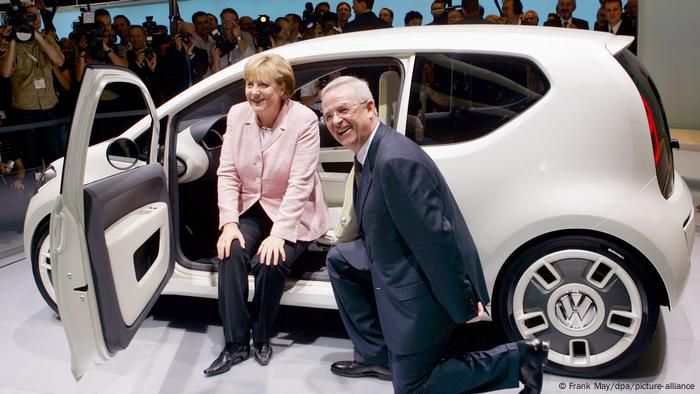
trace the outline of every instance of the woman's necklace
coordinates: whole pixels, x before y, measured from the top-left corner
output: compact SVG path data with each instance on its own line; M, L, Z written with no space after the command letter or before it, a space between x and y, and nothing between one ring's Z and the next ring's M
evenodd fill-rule
M263 123L259 117L257 117L257 122L260 130L263 131L268 132L272 131L272 127L267 127L263 126Z

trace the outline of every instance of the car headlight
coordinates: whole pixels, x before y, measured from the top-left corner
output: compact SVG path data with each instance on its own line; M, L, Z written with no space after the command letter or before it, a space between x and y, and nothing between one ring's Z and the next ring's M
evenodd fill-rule
M35 194L44 186L50 181L56 177L57 173L54 167L51 165L44 169L41 173L36 174L37 183L35 191Z

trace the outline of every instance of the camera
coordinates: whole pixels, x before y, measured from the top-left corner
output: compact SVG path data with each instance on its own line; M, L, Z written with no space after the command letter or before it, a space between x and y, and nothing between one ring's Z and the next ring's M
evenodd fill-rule
M216 44L216 48L218 48L220 52L220 56L223 56L227 54L231 51L236 48L237 42L235 41L225 39L218 29L215 29L210 33Z
M84 10L80 10L82 11L77 22L73 22L73 30L77 42L80 42L83 37L86 39L87 43L85 50L90 57L97 60L105 60L107 56L103 48L103 38L105 31L105 27L102 23L96 22L94 12Z
M318 25L323 25L327 23L330 14L334 15L337 20L337 14L331 12L326 14L320 11L315 11L313 6L311 2L305 2L305 8L302 15L302 25L305 30L314 29ZM326 31L330 29L330 27L324 26L322 30Z
M305 2L305 8L302 15L302 24L305 29L313 29L319 21L318 15L314 12L314 8L312 2Z
M157 23L153 21L153 16L147 16L145 17L146 21L142 23L142 27L143 27L145 31L147 36L151 36L154 34L154 30L158 27Z
M193 41L193 37L191 33L187 32L181 32L180 35L181 40L182 38L183 43L188 44L188 45Z
M257 35L256 36L256 47L262 50L269 49L272 47L272 42L271 38L279 32L279 27L275 23L271 21L268 15L260 15L255 21Z
M6 26L12 26L12 33L9 39L15 39L19 42L28 42L34 40L34 28L31 24L39 17L36 14L27 12L26 7L22 6L19 0L11 0L9 9L3 16L2 24Z
M155 54L153 48L153 36L149 35L146 37L145 58L149 61L151 61L155 56Z
M327 12L329 13L322 14L320 19L322 35L326 35L332 31L335 33L339 33L340 31L337 26L338 24L338 15L333 12Z
M153 16L146 16L145 19L146 21L141 24L143 28L146 36L146 41L145 56L148 61L151 61L155 56L153 48L154 35L158 26L156 22L153 21Z

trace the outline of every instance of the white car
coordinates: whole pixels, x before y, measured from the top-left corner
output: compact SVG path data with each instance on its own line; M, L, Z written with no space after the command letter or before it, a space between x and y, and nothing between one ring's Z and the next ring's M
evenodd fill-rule
M648 345L656 328L660 306L675 306L686 281L695 229L693 205L688 187L674 170L670 136L660 98L649 75L627 48L633 39L606 33L504 26L453 26L390 29L320 38L274 49L293 64L301 101L318 110L315 94L327 80L343 73L366 77L377 100L380 120L422 145L446 177L474 238L492 296L491 310L512 339L536 337L550 339L549 371L576 376L602 376L628 366ZM126 348L160 293L216 298L216 252L217 224L216 172L228 108L244 100L243 61L213 75L155 110L144 83L127 70L105 66L89 67L84 75L65 160L55 162L29 206L25 224L25 245L41 295L60 313L70 345L75 377ZM320 308L337 308L324 268L324 252L334 240L332 229L299 261L281 303ZM323 130L319 169L328 206L334 213L340 210L352 156Z

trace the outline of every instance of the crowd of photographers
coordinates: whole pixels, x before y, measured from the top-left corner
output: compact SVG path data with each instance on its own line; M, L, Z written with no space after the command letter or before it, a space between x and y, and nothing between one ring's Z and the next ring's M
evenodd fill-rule
M47 7L42 0L27 4L12 0L12 9L6 14L0 33L0 176L12 172L24 175L23 168L35 168L44 166L64 154L68 130L68 121L74 109L78 87L87 64L108 64L127 67L135 72L146 84L156 105L166 101L193 84L257 52L297 41L352 31L393 27L401 24L394 21L394 11L385 7L374 13L374 0L355 0L352 5L348 2L339 2L333 11L329 2L307 3L301 15L292 13L272 19L264 14L255 19L250 16L239 16L233 8L224 8L217 15L200 11L194 13L189 22L177 17L167 26L147 17L144 23L132 23L126 15L111 15L107 9L84 12L68 37L59 39L52 21L56 9ZM522 0L502 0L497 3L501 15L485 15L477 0L462 0L458 6L447 0L434 0L431 4L431 21L425 23L420 12L410 11L404 16L403 25L489 23L539 25L539 17L535 11L524 9ZM621 0L600 0L601 6L594 28L616 34L636 34L636 0L627 0L624 8ZM551 0L556 9L542 25L547 26L589 29L588 22L572 17L576 7L576 0ZM315 103L313 86L304 86L301 100L311 106ZM13 187L20 188L22 184L13 182Z

